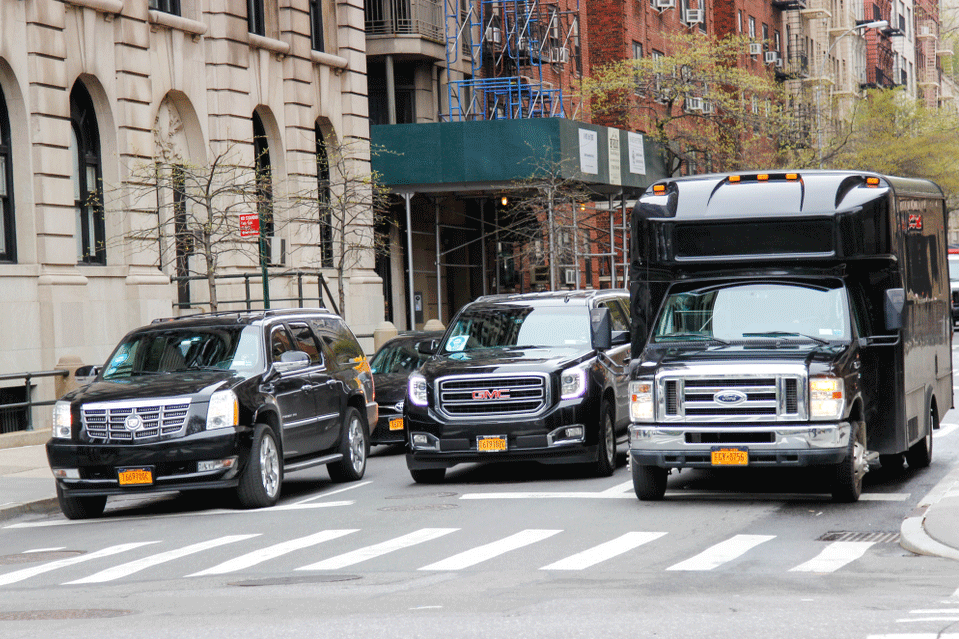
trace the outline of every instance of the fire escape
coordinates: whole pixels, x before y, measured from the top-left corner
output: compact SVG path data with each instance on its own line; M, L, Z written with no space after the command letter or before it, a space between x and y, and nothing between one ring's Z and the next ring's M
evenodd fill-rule
M809 6L820 4L815 0L773 0L773 7L781 10L785 34L786 47L781 66L776 69L776 78L784 84L793 118L791 130L791 143L798 146L808 145L815 118L810 77L812 55L810 33L814 26L810 22L820 17L819 10Z
M938 34L939 26L936 21L926 14L917 15L917 27L916 31L917 45L917 75L918 85L927 108L937 108L939 104L941 83L938 62Z
M579 54L578 1L575 10L564 10L558 2L543 0L486 0L466 6L455 0L447 0L447 87L450 120L507 119L546 117L572 117L575 110L569 99L567 65L576 63ZM453 77L459 68L466 74L462 80Z

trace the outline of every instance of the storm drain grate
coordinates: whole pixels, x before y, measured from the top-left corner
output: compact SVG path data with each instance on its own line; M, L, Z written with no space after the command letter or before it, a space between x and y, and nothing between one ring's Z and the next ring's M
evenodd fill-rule
M101 609L62 609L58 610L43 610L21 611L0 612L0 621L28 621L86 619L99 619L112 618L134 614L133 610Z
M422 504L420 505L409 505L385 507L378 509L379 511L390 512L413 511L438 511L456 509L460 507L456 504Z
M899 543L900 535L898 532L861 532L839 531L831 531L821 536L817 541L837 542L835 541L852 542L894 543Z
M6 565L50 561L68 558L84 554L82 551L45 551L41 552L29 552L13 555L0 556L0 565Z

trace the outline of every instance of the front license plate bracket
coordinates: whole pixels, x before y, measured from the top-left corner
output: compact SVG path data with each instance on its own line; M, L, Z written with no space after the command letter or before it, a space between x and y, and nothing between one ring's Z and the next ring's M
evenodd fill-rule
M748 449L743 447L716 447L711 449L711 464L714 466L747 466L749 459Z
M494 436L477 436L477 450L480 452L503 452L507 450L507 437L504 435L498 435Z
M142 467L126 467L117 469L119 485L123 486L150 485L154 484L154 474L152 465Z

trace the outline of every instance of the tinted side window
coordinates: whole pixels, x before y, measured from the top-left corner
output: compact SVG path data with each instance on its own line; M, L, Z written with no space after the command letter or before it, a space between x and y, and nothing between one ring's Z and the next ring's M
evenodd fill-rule
M289 328L292 334L297 348L302 351L308 354L312 365L321 365L323 361L320 348L314 337L312 332L307 324L290 324Z
M332 353L337 365L350 364L365 356L351 331L343 320L338 318L312 320L311 324L317 336L325 343Z
M288 351L296 350L285 328L281 327L277 327L272 330L270 343L271 355L271 361L275 362L279 361L282 354Z
M613 331L629 331L629 319L618 300L608 300L600 303L600 306L608 307L610 314L611 327Z

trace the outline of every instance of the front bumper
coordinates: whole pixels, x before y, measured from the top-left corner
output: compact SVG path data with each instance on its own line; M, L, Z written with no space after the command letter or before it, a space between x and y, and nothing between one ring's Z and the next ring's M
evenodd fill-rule
M388 409L385 407L380 407L379 418L371 432L370 443L376 445L381 445L402 443L406 441L406 431L405 427L391 429L391 422L404 424L403 414L392 409ZM393 420L401 420L398 422Z
M711 452L719 448L732 448L745 449L748 453L748 466L806 466L838 464L846 458L852 428L848 422L818 424L808 423L785 426L778 424L765 426L757 424L746 427L684 424L680 426L665 426L653 424L632 424L629 429L630 441L629 455L632 463L669 468L698 468L713 467Z
M147 443L126 445L122 444L80 443L68 440L51 439L45 446L51 469L74 469L79 476L75 478L57 478L57 484L66 495L78 497L83 496L133 494L196 489L231 488L238 485L238 473L247 464L252 438L252 429L244 427L219 431L206 431L189 436ZM149 467L152 471L153 483L144 485L120 485L119 480L119 469ZM237 462L230 468L199 472L197 462L222 460L236 456Z

